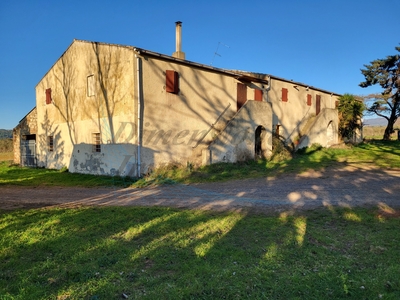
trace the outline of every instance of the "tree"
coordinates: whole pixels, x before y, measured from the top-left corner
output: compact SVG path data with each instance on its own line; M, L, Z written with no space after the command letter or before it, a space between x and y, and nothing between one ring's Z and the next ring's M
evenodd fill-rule
M382 140L389 140L392 133L394 132L393 127L400 115L400 54L388 56L384 59L378 59L373 61L368 65L364 65L366 69L360 69L365 78L365 81L360 83L360 87L367 87L378 84L384 89L380 97L374 97L371 104L367 109L368 111L386 119L388 123ZM400 47L394 47L399 53L400 51Z
M348 94L343 94L339 99L338 111L339 113L339 133L342 138L352 139L355 135L356 131L362 127L361 118L365 109L365 106L361 99L357 99L354 95Z

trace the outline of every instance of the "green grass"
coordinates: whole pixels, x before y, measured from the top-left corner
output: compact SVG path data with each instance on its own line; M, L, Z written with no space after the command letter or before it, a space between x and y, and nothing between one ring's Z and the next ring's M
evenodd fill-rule
M169 166L157 169L153 174L140 180L135 185L142 186L156 182L162 182L162 179L168 179L176 182L189 183L218 181L270 176L274 176L288 172L300 173L311 169L317 170L331 166L345 166L351 164L361 165L366 164L382 168L400 168L400 141L394 141L384 142L382 141L371 141L360 145L344 148L331 148L327 149L316 146L304 149L289 159L276 159L253 161L232 164L224 163L215 164L194 169L190 169L186 167Z
M104 176L99 176L84 174L70 173L63 170L59 170L39 168L35 168L21 167L13 165L8 162L0 162L0 185L33 186L76 186L87 187L110 186L127 186L135 182L132 178Z
M103 208L47 209L24 210L0 213L0 299L121 299L125 293L130 299L331 299L347 298L358 299L400 299L399 233L400 219L379 215L377 211L363 209L347 210L343 209L305 212L294 215L269 216L239 213L216 213L158 208L107 207Z
M0 162L0 185L39 186L80 186L85 187L108 186L125 186L132 185L138 187L160 184L187 183L207 182L270 176L274 176L288 172L300 173L312 169L317 170L331 166L345 166L349 164L365 164L372 165L382 168L400 168L400 141L385 142L379 141L371 141L353 147L340 149L327 149L314 146L303 150L288 159L276 159L251 161L233 164L223 163L194 168L189 164L183 167L174 165L160 168L151 174L137 181L130 178L88 175L36 168L23 168L11 165L7 162Z
M377 299L400 299L399 233L400 219L397 214L383 213L375 209L323 209L291 215L282 212L279 216L238 213L218 213L160 208L116 207L88 208L83 207L71 209L40 209L9 211L0 211L0 299L121 299L125 295L132 299L320 299L328 298ZM323 168L334 165L365 164L386 168L400 168L400 142L373 142L346 149L320 149L314 146L286 160L260 161L236 164L218 164L197 169L174 167L161 169L145 179L138 181L138 185L178 182L212 181L264 176ZM99 186L129 183L128 179L76 174L54 170L21 168L2 161L0 165L0 185L33 186L51 185L58 186Z

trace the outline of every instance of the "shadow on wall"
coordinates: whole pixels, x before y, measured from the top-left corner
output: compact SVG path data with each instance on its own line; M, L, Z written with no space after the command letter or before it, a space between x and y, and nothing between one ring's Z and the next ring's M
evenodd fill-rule
M58 169L62 168L65 154L64 149L64 141L60 130L58 125L55 125L49 120L47 110L44 117L44 122L40 124L43 133L39 135L37 142L38 144L37 150L38 148L37 158L39 167L53 168Z
M120 176L138 177L137 146L132 144L91 144L82 143L74 145L74 146L68 168L71 173L79 173L99 175ZM140 175L145 174L152 170L154 165L154 151L148 148L141 147L141 170Z
M258 155L265 157L270 156L272 149L272 131L268 128L272 128L272 110L271 103L248 100L241 108L233 118L229 122L226 127L210 144L208 148L203 154L203 164L223 162L231 162L244 161L252 159L256 159Z
M310 146L315 143L319 144L324 147L330 147L338 142L338 119L337 114L335 109L323 109L317 117L311 119L312 122L310 124L306 124L306 128L302 131L300 131L295 141L293 141L295 150Z

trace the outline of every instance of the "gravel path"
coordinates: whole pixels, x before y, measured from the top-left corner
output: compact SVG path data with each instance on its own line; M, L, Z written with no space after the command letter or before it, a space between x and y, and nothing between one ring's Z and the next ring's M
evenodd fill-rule
M294 174L289 174L273 177L230 181L221 183L209 183L186 185L179 184L144 188L81 188L47 187L28 188L22 187L0 187L0 209L31 208L49 206L64 206L71 207L85 205L119 205L161 206L215 210L251 210L263 212L275 212L285 210L297 210L331 206L388 206L394 208L400 208L400 170L386 170L373 168L366 166L349 166L338 168L332 167L322 171L312 171L298 175Z

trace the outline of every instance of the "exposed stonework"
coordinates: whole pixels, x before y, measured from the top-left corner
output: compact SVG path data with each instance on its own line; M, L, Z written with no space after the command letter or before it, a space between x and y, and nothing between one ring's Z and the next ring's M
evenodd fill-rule
M25 116L13 130L13 139L14 159L14 163L18 164L22 164L21 155L21 142L28 138L33 139L33 135L37 135L37 111L35 107Z

